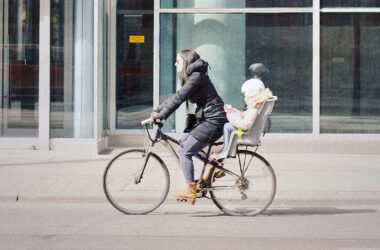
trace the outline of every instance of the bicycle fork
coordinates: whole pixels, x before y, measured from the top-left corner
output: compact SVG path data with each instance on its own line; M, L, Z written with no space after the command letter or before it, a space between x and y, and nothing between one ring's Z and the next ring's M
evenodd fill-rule
M153 142L152 142L143 150L145 151L144 154L145 154L144 159L144 164L140 172L135 178L135 184L136 184L140 183L142 178L147 164L151 153L151 150L155 143ZM164 141L160 141L163 145L171 151L179 163L179 158L177 154L172 146L167 140L162 140Z
M151 149L153 146L153 144L149 144L144 150L144 163L139 174L136 175L135 180L135 184L139 184L141 181L141 180L143 177L144 172L150 156L151 150Z

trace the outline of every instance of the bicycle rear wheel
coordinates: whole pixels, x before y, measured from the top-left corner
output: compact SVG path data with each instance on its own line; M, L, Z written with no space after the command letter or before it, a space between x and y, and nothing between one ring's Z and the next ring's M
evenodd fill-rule
M108 200L115 208L124 213L129 214L146 214L155 210L163 203L167 196L169 189L170 181L168 169L160 157L153 153L149 153L146 166L140 182L136 183L137 176L141 173L145 162L145 154L143 150L135 149L126 151L114 157L106 167L103 177L103 189Z
M262 157L256 153L246 150L238 150L236 158L226 158L223 163L225 168L240 176L238 177L232 175L227 172L223 178L216 179L213 172L212 176L211 190L210 193L213 201L220 210L229 215L235 215L254 216L263 212L272 202L274 198L276 190L276 179L274 171L268 162Z

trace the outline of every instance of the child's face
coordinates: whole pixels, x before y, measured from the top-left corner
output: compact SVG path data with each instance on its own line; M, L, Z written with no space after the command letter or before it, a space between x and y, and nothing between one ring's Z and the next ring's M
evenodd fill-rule
M246 92L243 93L244 97L244 100L246 105L248 106L248 104L249 96L244 93Z
M249 104L249 100L253 98L253 97L257 95L252 96L246 95L244 91L243 95L244 93L244 100L246 105L249 106L251 106Z

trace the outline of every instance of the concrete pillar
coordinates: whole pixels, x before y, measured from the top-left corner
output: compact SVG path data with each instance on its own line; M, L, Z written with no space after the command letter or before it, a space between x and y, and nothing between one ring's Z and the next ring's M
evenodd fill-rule
M75 3L74 44L75 42L74 59L74 134L74 138L94 138L94 82L94 72L93 68L94 62L94 24L93 20L94 10L93 12L94 4L92 0L77 0Z
M209 75L219 94L225 102L239 108L243 108L243 97L240 92L240 89L245 77L245 41L246 37L245 30L245 14L218 14L200 13L198 14L178 14L177 39L177 47L178 51L184 49L193 49L205 60L210 64ZM221 8L233 4L233 7L245 7L245 1L241 0L232 1L222 0L210 2L202 0L194 0L194 8ZM176 128L179 133L184 126L185 120L185 105L182 105L181 109L176 115Z

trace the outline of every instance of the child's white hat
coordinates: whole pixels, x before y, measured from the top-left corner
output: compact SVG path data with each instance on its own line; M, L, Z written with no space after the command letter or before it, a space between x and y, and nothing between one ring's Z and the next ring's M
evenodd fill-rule
M241 89L241 92L247 96L254 96L256 95L265 89L265 87L262 81L258 79L250 79L244 83Z

